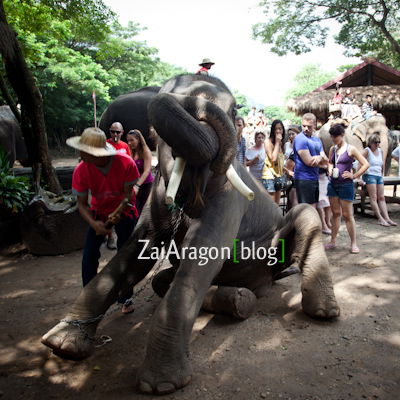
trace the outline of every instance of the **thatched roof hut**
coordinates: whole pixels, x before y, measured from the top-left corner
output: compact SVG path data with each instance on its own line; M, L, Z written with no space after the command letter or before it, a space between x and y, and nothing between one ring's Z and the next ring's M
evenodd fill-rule
M287 105L288 109L299 115L309 112L314 113L319 121L326 122L329 116L329 100L333 99L336 91L336 84L341 83L343 95L346 88L351 88L351 96L356 100L357 104L361 106L367 93L372 95L374 109L383 114L387 121L387 125L392 128L396 128L400 127L400 72L373 59L367 59L366 61L348 70L342 74L309 93L290 100Z

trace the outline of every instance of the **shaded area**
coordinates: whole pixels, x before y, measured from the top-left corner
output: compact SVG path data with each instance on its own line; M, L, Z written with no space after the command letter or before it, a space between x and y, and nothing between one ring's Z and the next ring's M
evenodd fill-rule
M192 384L165 399L211 399L220 398L249 399L271 398L298 399L396 399L400 389L398 362L400 354L400 278L398 269L400 229L377 226L375 219L356 216L357 231L361 250L360 255L349 255L349 239L342 223L337 250L329 253L336 295L342 311L341 317L335 322L315 321L303 314L300 308L299 276L291 276L274 285L268 296L258 301L256 314L244 322L238 323L227 317L215 316L195 337L191 346L191 358L194 371ZM135 313L125 316L118 311L106 318L99 327L98 335L111 335L112 342L98 348L93 356L82 362L61 360L40 344L40 337L59 319L63 317L80 290L80 273L81 251L64 256L52 257L33 257L28 254L0 258L0 390L5 398L44 399L56 398L69 399L148 399L153 397L137 394L134 388L135 374L144 357L146 341L152 315L160 300L156 296L149 300L151 290L147 288L138 300ZM400 222L400 207L394 204L388 207L394 221ZM114 253L103 250L102 266Z

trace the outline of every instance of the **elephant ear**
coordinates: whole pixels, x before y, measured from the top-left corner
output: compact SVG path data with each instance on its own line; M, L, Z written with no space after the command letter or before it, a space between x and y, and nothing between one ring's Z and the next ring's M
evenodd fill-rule
M360 124L353 130L353 134L357 136L365 146L367 139L368 128L367 127L364 123L365 121L364 122Z

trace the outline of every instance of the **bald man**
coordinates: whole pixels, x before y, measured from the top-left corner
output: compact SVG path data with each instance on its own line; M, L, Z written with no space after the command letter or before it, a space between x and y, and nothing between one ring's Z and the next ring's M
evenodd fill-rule
M121 123L119 122L114 122L110 127L109 131L110 133L111 138L106 141L111 144L117 151L117 152L121 154L125 154L131 157L131 152L129 147L126 143L121 140L122 135L124 131Z

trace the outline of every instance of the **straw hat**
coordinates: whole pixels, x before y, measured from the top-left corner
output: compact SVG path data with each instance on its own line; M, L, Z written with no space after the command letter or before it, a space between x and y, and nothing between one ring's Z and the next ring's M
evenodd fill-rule
M199 65L199 66L203 66L205 64L209 64L213 65L216 63L212 62L209 58L204 58L200 64Z
M81 136L77 136L73 137L67 139L66 143L71 147L97 157L111 156L117 154L116 150L111 144L106 141L106 136L104 132L100 129L91 127L84 130Z

